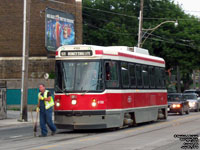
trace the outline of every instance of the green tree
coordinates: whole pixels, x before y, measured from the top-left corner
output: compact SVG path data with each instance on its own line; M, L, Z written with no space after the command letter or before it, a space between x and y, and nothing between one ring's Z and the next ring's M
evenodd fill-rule
M143 45L143 47L149 50L152 55L160 56L165 59L166 63L166 69L180 67L182 79L183 79L185 88L188 86L191 80L190 74L191 75L193 69L199 69L200 59L196 56L200 56L200 27L199 20L193 16L184 13L180 6L176 5L172 0L163 0L159 1L151 0L144 0L143 27L144 29L152 28L163 22L167 20L178 20L178 25L176 28L173 23L168 23L164 24L155 30L152 34L146 33L144 34L143 41L148 35L148 37ZM109 46L113 45L117 46L136 46L138 37L138 19L140 7L140 0L83 0L83 24L84 22L83 31L83 40L85 44L101 45L105 46Z

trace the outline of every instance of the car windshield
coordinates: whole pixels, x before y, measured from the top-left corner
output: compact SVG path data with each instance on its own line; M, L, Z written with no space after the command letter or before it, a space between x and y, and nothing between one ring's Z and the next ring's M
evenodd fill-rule
M102 70L100 61L81 61L77 62L65 61L57 61L56 64L56 77L55 88L55 92L67 92L71 91L76 92L85 91L83 92L94 91L99 91L103 89L102 74Z
M199 98L200 96L200 91L191 90L187 90L183 93L194 93L198 94Z
M195 95L184 95L184 97L183 95L184 99L197 99L197 96Z
M168 101L178 101L182 100L182 95L168 95Z

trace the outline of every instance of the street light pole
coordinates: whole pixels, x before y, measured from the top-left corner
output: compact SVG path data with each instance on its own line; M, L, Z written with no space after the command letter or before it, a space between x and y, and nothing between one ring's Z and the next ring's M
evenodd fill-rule
M178 24L177 20L175 21L165 21L156 26L156 27L148 29L142 29L142 31L151 31L148 35L143 41L142 43L142 36L141 39L140 45L142 48L142 46L148 37L158 28L162 25L166 23L174 23L175 27L179 25Z
M139 23L138 36L138 47L140 48L141 47L142 37L142 33L143 19L143 7L144 1L142 0L140 0L140 10L139 19Z
M21 106L20 117L19 121L26 121L28 120L27 113L27 104L28 86L28 68L29 46L29 35L30 17L30 4L31 0L24 0L24 4L23 19L23 50L22 67L22 74L21 91Z

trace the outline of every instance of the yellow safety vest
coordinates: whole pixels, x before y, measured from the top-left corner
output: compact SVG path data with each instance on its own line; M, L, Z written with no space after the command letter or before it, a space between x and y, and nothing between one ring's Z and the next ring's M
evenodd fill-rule
M54 101L52 96L51 95L51 100L49 101L44 101L45 105L45 109L49 109L50 107L54 106ZM39 92L38 96L38 100L40 100L40 95L43 99L48 97L47 96L47 95L49 91L47 90L46 89L44 93L42 97L41 95L41 92Z

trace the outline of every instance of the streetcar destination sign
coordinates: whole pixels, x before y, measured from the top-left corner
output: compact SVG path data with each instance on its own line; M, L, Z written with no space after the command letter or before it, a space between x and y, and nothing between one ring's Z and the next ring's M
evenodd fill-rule
M60 54L62 56L92 56L92 51L61 51Z

